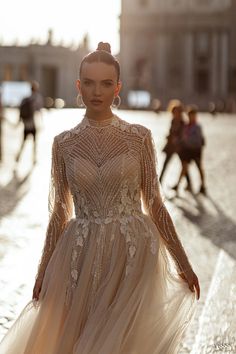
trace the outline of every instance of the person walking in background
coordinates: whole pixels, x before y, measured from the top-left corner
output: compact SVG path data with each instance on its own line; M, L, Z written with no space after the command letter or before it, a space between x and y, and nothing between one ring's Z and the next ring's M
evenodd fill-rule
M37 126L35 120L35 112L40 110L43 106L43 100L42 96L39 91L39 86L38 82L34 81L31 84L31 95L23 99L20 105L19 110L20 111L19 115L20 121L22 121L24 128L23 135L23 139L18 153L16 157L16 162L19 162L26 141L28 136L32 135L33 139L33 164L37 163L36 162L36 157L37 145L36 147L37 139Z
M170 161L175 153L178 154L180 150L181 139L183 131L185 124L183 116L183 106L182 101L174 99L176 100L171 100L168 106L168 110L171 112L172 116L171 124L168 136L167 137L167 141L163 149L163 152L165 152L165 157L162 169L159 180L162 182L165 172ZM191 191L191 182L187 171L186 177L187 181L187 189Z
M206 194L205 177L202 160L202 156L203 148L205 144L205 138L204 138L201 125L197 121L197 110L196 106L192 105L188 107L187 111L189 122L184 128L182 138L181 148L179 152L179 156L181 160L182 165L182 169L177 184L172 188L178 192L179 185L181 181L184 176L189 173L189 166L192 160L194 161L198 169L200 176L201 180L201 184L200 188L199 193Z
M121 87L119 61L110 53L110 44L100 42L96 51L90 53L82 59L77 87L86 108L85 116L75 127L56 136L52 146L52 189L50 195L51 216L49 221L45 243L33 291L32 299L22 312L0 345L0 354L122 354L126 353L149 354L177 354L181 338L192 318L196 308L196 301L200 296L200 288L197 276L193 270L161 195L156 169L156 158L151 131L142 125L129 123L112 112L111 107L118 98Z

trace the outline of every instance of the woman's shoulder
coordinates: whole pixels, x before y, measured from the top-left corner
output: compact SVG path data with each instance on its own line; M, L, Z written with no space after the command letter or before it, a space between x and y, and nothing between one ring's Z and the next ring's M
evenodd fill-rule
M113 125L119 128L119 129L132 135L139 136L140 138L144 138L149 132L150 134L150 129L149 129L143 125L135 123L131 123L119 117L118 116L116 120L115 120Z
M71 128L73 129L66 130L58 134L54 137L54 142L63 147L67 146L69 143L69 145L74 141L75 137L75 128Z
M86 123L85 125L84 120L83 120L75 126L68 130L66 130L62 132L57 135L56 135L54 139L61 143L69 141L71 141L71 139L74 139L85 127L86 129Z
M71 132L72 128L71 130L66 130L58 134L54 137L54 141L58 142L56 143L61 143L66 140L71 136Z

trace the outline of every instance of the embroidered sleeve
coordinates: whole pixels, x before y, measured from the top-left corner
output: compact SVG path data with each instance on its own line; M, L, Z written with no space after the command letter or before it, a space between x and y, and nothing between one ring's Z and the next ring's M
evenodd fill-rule
M141 155L142 184L142 198L145 210L149 214L156 226L169 252L177 267L178 272L184 272L192 268L179 238L177 234L173 223L168 211L164 205L163 198L160 191L160 187L156 170L156 157L154 145L150 131L149 130L143 140Z
M71 217L73 208L72 198L67 181L64 162L57 139L56 137L53 142L52 151L51 179L48 204L49 208L49 222L46 234L46 237L42 255L38 270L37 278L43 278L46 268L55 248L56 244L66 225L68 221Z

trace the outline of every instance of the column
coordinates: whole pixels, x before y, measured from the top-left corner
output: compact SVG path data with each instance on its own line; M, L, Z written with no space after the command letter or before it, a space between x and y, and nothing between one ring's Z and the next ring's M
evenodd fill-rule
M213 33L212 38L212 52L211 59L212 57L211 64L211 81L210 83L211 93L213 96L217 94L218 89L219 85L218 72L219 74L218 65L218 57L219 39L219 34L217 33Z
M192 94L193 93L194 85L194 57L193 53L194 49L194 38L192 33L188 32L185 36L185 44L184 63L184 69L183 67L185 86L185 95L188 96Z
M126 105L128 101L128 94L131 88L132 90L133 88L133 76L132 78L133 72L132 74L133 65L132 65L135 59L134 50L134 48L135 38L133 34L126 31L122 32L124 33L121 33L122 36L120 53L121 75L121 79L123 83L122 89L121 92L122 104Z
M166 65L168 59L167 54L167 36L164 34L160 33L158 36L157 44L156 61L156 74L157 76L155 81L157 82L157 88L159 92L161 95L165 94L165 91L167 83L166 80L167 80L166 73L167 68Z
M222 95L225 96L227 95L228 89L228 58L229 52L228 54L229 49L228 40L228 34L225 32L223 32L220 37L220 90Z

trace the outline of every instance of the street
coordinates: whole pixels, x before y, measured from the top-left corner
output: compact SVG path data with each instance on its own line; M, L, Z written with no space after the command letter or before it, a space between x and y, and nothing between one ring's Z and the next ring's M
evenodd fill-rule
M206 179L207 196L198 194L199 186L199 177L195 166L191 164L190 173L193 181L194 195L184 190L184 181L177 197L171 188L177 181L180 171L180 163L177 156L173 158L164 177L162 186L167 208L173 218L176 228L193 267L199 278L201 289L201 297L198 303L196 315L181 344L180 354L229 353L236 353L236 188L235 178L236 174L235 154L236 148L236 116L223 114L213 116L207 113L200 113L199 118L206 140L204 151L204 164ZM16 168L14 160L21 142L22 126L17 124L17 110L9 109L5 111L5 120L2 127L3 143L3 160L0 166L0 280L0 336L1 338L31 297L34 280L42 249L48 220L47 206L48 190L50 179L51 147L53 137L60 132L79 123L84 113L82 109L45 110L38 118L39 133L38 135L37 162L32 170L32 162L31 140L27 142L22 158ZM161 169L164 157L162 150L169 127L170 117L168 113L157 113L142 111L121 111L116 112L120 117L130 122L144 125L152 130L158 158L158 173Z

